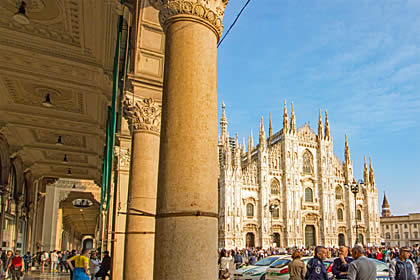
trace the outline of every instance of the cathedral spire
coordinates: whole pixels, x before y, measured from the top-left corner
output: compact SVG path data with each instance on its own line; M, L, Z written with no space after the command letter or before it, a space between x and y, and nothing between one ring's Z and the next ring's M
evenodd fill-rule
M248 140L248 164L251 163L251 159L252 147L252 143L250 142L252 142L251 138L252 138L252 134L251 132L251 137L249 137Z
M294 110L293 102L291 102L291 115L290 124L291 132L292 134L296 134L296 122Z
M391 216L391 213L389 204L387 200L385 192L384 193L384 197L382 205L382 217L387 217Z
M228 138L227 126L228 124L225 111L225 105L223 101L222 103L222 116L220 122L221 133L220 138L220 143L224 143L226 138Z
M254 146L253 141L253 132L251 128L250 137L250 142L251 150Z
M271 138L273 134L272 122L271 113L270 111L269 118L269 138Z
M323 124L322 119L321 110L319 107L319 113L318 128L318 139L321 141L323 138Z
M367 165L366 156L364 156L364 183L366 186L369 185L369 173Z
M259 139L259 143L260 147L263 147L265 144L266 139L264 127L263 121L263 117L261 116L260 124Z
M284 106L283 123L283 133L286 134L289 132L289 127L288 116L287 111L286 100L284 100Z
M346 133L345 135L345 163L348 165L350 162L350 153L348 144L347 135Z
M326 140L330 140L330 130L329 123L328 119L327 110L325 110L325 138Z
M371 157L369 157L370 163L369 178L370 183L372 186L375 185L375 181L374 170L373 170Z
M243 136L242 145L242 153L244 154L246 152L245 137L246 136Z

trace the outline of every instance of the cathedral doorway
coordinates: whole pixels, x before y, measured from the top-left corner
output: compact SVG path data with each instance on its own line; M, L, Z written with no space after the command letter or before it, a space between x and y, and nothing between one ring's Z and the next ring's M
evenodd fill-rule
M274 239L273 241L276 245L277 248L280 247L280 234L278 233L274 233L273 239Z
M247 233L246 236L246 247L251 247L251 248L255 247L255 237L254 233Z
M316 236L315 229L314 225L307 225L305 228L305 247L311 247L316 245Z
M341 246L345 246L345 238L344 234L340 233L338 236L338 245Z

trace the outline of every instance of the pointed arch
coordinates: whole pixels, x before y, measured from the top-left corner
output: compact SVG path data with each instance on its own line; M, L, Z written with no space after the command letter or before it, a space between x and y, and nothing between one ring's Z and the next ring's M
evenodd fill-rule
M336 185L335 192L335 196L336 200L340 200L344 199L343 189L339 184L337 187Z
M280 193L280 185L279 181L275 178L274 177L271 181L270 187L270 191L271 195L279 195Z
M306 149L303 154L302 157L303 163L302 168L302 172L305 174L313 174L314 168L313 161L313 157L312 153L308 150Z

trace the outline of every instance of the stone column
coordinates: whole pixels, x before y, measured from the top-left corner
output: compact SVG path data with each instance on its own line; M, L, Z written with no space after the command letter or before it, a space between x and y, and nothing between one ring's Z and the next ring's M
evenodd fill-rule
M4 238L4 231L5 217L6 203L6 199L8 199L8 195L9 195L8 191L7 191L3 189L3 190L0 195L1 195L1 202L0 225L0 249L2 249L2 246Z
M188 0L153 0L153 5L160 10L159 18L166 35L161 139L159 167L154 274L154 279L163 280L217 279L218 200L217 107L217 44L222 31L222 20L227 0L192 1Z
M150 98L132 98L127 95L123 101L124 107L124 114L129 123L132 135L131 162L131 173L129 178L127 216L125 238L125 251L123 279L128 280L134 279L139 280L153 279L153 259L154 253L156 201L159 147L159 139L161 112L161 104Z

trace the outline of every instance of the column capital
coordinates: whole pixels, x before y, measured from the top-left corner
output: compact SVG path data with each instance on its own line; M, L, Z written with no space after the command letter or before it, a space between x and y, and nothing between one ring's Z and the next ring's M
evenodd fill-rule
M198 19L205 23L207 23L215 32L219 40L221 36L223 28L223 24L222 24L224 13L228 0L149 0L154 7L160 11L159 16L159 21L164 28L173 20L181 16L188 17L192 19Z
M160 134L161 118L162 107L160 102L152 98L132 98L127 93L124 97L122 102L123 106L123 116L127 119L132 133L137 131L141 131L150 133L158 135Z

